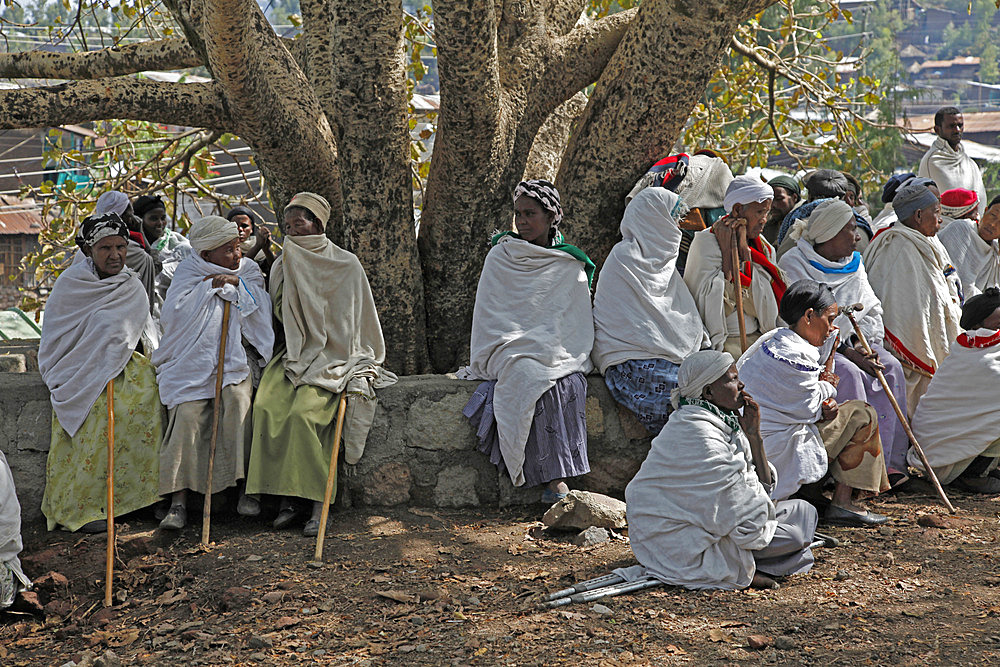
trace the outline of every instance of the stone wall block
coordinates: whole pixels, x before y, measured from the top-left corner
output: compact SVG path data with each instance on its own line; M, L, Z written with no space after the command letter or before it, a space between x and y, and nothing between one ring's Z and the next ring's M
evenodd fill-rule
M409 407L407 414L406 437L408 446L437 451L454 451L475 449L476 442L474 430L462 414L462 410L470 397L463 392L447 394L435 400L424 396L417 397Z
M480 504L476 489L478 474L474 468L467 466L461 465L444 468L438 474L434 494L434 504L439 507L459 507L476 506Z

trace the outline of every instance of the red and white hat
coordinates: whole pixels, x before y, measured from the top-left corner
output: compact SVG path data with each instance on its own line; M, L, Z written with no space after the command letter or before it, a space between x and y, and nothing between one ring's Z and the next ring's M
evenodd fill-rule
M965 218L968 214L977 209L978 203L978 197L976 192L968 189L957 188L943 192L941 198L941 209L942 215L955 219Z

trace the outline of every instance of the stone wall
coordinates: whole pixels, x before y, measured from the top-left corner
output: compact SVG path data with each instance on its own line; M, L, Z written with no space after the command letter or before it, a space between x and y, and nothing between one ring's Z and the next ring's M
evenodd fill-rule
M428 375L403 377L396 385L379 391L380 402L364 455L357 465L341 464L338 503L343 506L408 504L441 507L526 504L538 501L540 489L517 489L476 448L475 433L460 412L478 384L448 376ZM25 520L41 520L40 508L51 423L51 412L47 390L28 359L26 372L0 372L0 448L5 454L13 472ZM600 376L588 377L587 416L591 473L577 480L572 486L622 498L625 486L637 470L649 449L649 437L632 414L618 406L610 396Z

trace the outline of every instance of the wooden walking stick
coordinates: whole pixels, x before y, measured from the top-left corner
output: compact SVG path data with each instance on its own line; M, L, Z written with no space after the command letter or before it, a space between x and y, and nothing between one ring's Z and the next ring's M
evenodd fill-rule
M738 320L741 349L745 353L748 347L746 327L744 315L743 302L742 287L740 279L740 269L739 246L740 243L746 244L746 228L740 225L731 237L732 276L735 299L736 311Z
M336 478L337 464L341 438L346 409L346 386L340 397L338 408L333 447L329 466L319 527L313 561L321 563L322 559L326 528L334 482Z
M224 301L222 328L219 349L219 358L217 368L217 377L216 381L209 455L207 475L206 492L204 498L202 531L200 547L207 548L209 543L211 503L213 482L214 463L217 441L225 356L231 305L229 301Z
M106 545L106 580L104 606L109 608L113 604L112 599L113 577L115 550L114 510L114 428L115 424L114 415L114 391L113 378L107 384L108 430L107 451L106 496L106 526L107 530Z
M957 513L956 508L951 504L924 453L906 418L893 395L882 371L876 368L876 375L909 439L923 464L924 468L943 503L950 513ZM860 302L851 306L844 307L842 311L849 319L868 356L874 354L872 349L861 330L853 313L864 309Z

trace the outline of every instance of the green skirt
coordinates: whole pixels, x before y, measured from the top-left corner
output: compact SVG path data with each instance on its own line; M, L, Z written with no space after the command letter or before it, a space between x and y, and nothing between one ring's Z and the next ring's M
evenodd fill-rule
M163 434L163 408L159 398L154 368L144 356L135 351L122 372L114 380L115 439L114 444L114 506L117 517L158 502L159 452ZM107 388L105 387L81 427L72 439L62 427L53 411L50 451L47 458L46 481L42 505L49 531L60 525L72 531L92 521L105 519L108 431Z
M339 395L315 386L303 385L297 388L285 377L283 362L284 354L277 354L264 370L253 405L253 434L246 488L248 494L267 494L302 498L319 502L323 500L334 440L336 416ZM336 480L332 498L336 497Z

